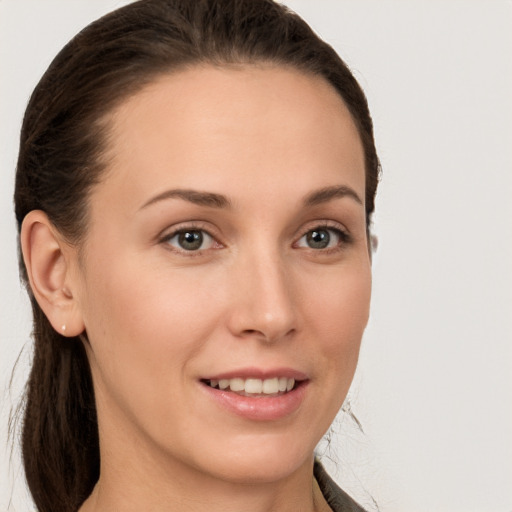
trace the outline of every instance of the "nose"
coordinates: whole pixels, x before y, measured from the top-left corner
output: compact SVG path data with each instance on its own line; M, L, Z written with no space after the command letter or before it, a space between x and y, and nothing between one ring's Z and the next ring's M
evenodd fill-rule
M234 290L228 321L230 331L237 337L259 339L268 343L274 343L291 335L298 329L298 317L293 273L286 266L284 261L276 254L263 254L259 253L238 262L236 270L232 274L232 285Z

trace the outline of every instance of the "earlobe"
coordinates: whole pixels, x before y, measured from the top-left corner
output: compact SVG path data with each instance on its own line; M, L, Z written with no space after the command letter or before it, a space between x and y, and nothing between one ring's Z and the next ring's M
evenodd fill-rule
M30 286L36 300L55 330L65 336L77 336L83 332L84 328L83 319L73 292L74 285L71 274L71 251L43 211L33 210L27 214L23 222L20 237L22 251Z

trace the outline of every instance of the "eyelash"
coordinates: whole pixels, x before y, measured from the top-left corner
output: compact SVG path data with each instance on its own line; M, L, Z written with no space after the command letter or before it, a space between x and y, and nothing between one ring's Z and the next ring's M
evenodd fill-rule
M352 238L349 233L337 224L334 225L328 222L314 225L303 232L303 233L293 245L295 247L301 249L308 249L315 253L330 254L343 250L344 247L352 243ZM189 250L172 246L170 241L181 234L199 232L205 234L211 239L213 244L218 246L213 248L214 250L224 247L203 225L197 224L191 224L186 226L177 228L170 233L165 235L160 238L159 243L166 244L174 251L187 257L194 257L203 256L205 251L212 250L209 248L205 249ZM335 247L315 249L310 247L298 247L297 244L310 233L316 231L325 231L329 233L334 233L339 240Z
M315 253L319 253L323 255L333 254L342 250L353 241L350 235L346 230L341 228L338 224L328 223L330 222L324 222L323 224L319 224L307 229L293 246L295 246L310 233L324 231L330 233L334 233L338 240L338 241L334 247L330 247L318 249L315 249L311 247L304 247L304 249L313 251Z
M178 228L160 238L159 243L166 244L170 247L170 250L187 257L196 257L204 255L204 251L210 250L208 249L188 250L170 245L170 241L181 234L199 232L205 234L212 239L213 243L218 245L217 249L223 247L209 231L210 230L205 229L204 225L198 224L192 224Z

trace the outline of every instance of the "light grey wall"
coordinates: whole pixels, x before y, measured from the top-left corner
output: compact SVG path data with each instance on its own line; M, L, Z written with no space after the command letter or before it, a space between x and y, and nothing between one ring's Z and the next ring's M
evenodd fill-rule
M376 127L376 138L384 170L374 225L381 242L374 263L373 309L352 394L353 407L366 433L359 435L347 419L342 417L334 443L339 461L338 480L365 503L369 503L368 490L384 512L510 512L512 508L512 42L512 2L505 0L290 0L286 2L304 16L321 35L330 41L350 65L367 92ZM8 413L27 375L26 356L22 358L10 393L8 385L11 368L30 331L28 304L18 284L14 225L11 202L19 126L28 95L55 53L81 26L124 2L111 0L0 0L0 290L0 511L29 511L16 452L10 465L6 437Z

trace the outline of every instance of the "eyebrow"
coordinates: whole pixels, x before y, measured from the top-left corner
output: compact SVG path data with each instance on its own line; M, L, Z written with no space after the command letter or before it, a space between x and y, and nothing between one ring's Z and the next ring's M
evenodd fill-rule
M163 192L155 196L145 203L140 209L144 209L151 205L168 199L172 199L176 198L188 201L196 205L222 209L223 208L230 208L232 205L230 200L225 195L210 192L206 192L189 189L172 189ZM359 204L364 204L353 188L343 185L325 187L312 192L306 196L303 202L304 206L315 206L335 199L347 197L351 198Z
M361 205L363 204L362 200L356 192L350 187L343 185L336 186L331 186L323 188L313 192L306 196L304 203L307 206L315 206L330 201L334 199L347 197L351 198Z
M223 195L215 193L198 191L187 189L171 189L173 190L168 190L152 198L140 208L143 209L151 205L164 200L176 198L188 201L197 205L215 208L227 208L231 207L231 203L227 197Z

